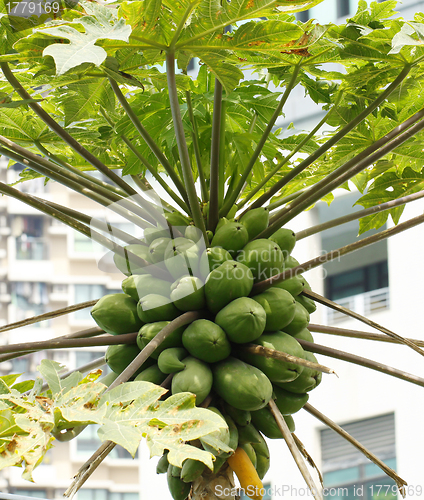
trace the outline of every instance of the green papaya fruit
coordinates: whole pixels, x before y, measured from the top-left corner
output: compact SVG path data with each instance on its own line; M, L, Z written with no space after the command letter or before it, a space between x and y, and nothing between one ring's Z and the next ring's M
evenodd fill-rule
M173 240L168 236L166 237L160 237L153 240L149 247L149 253L151 262L158 263L164 261L165 257L165 251L169 244Z
M186 483L190 483L194 481L201 476L205 469L206 465L202 462L192 459L186 459L183 463L181 474L181 479Z
M255 282L259 282L280 273L284 260L282 252L277 244L267 239L259 239L248 242L237 255L237 260L251 269Z
M223 329L231 341L237 343L246 343L256 339L262 334L265 328L266 320L266 315L265 311L257 301L247 297L242 297L234 300L218 312L215 318L215 323Z
M305 340L309 342L314 342L313 336L311 335L310 331L306 328L303 329L303 330L292 336L296 338L296 339L300 339Z
M273 241L278 244L285 258L289 256L293 249L295 245L296 241L296 235L292 230L284 228L279 228L269 239Z
M266 320L265 331L277 331L282 329L292 321L294 317L296 309L296 301L290 293L280 288L271 287L260 294L251 297L262 306L266 313Z
M246 352L244 352L239 355L247 362L261 370L272 382L289 382L296 379L303 372L303 366L278 359L264 357ZM305 352L300 344L290 335L281 331L270 333L265 333L253 342L259 345L289 354L300 358L304 358Z
M143 268L133 261L131 259L127 252L127 251L141 258L150 263L151 262L149 250L149 246L138 244L132 244L122 247L125 249L114 253L113 258L115 264L118 269L124 274L128 276L132 274L142 274L145 272Z
M225 402L224 403L224 411L235 423L239 427L248 425L251 421L251 416L249 411L245 410L241 410L232 406Z
M135 344L121 344L117 345L109 345L105 354L105 360L110 369L115 373L119 374L123 372L128 365L140 354L140 348ZM137 375L148 367L153 365L154 361L151 359L147 359L135 374Z
M188 226L190 223L190 219L179 212L178 211L175 211L171 212L165 212L164 216L168 223L172 226Z
M294 335L302 330L308 326L310 320L310 316L307 310L296 300L295 309L295 313L294 317L290 323L283 328L283 331L290 334L290 335Z
M191 323L184 331L182 338L183 345L191 355L208 363L212 363L223 360L231 354L231 346L224 331L220 326L213 322L205 319L200 319Z
M214 234L212 231L208 230L206 232L207 239L208 237L208 242L211 242L213 238Z
M306 393L300 393L298 394L290 392L276 385L274 387L274 393L276 397L275 402L280 411L284 415L289 415L295 413L301 409L307 402L310 396Z
M302 275L296 275L291 278L278 283L272 286L287 290L292 296L296 298L303 290L305 287L305 280Z
M260 443L251 443L256 455L257 462L256 467L257 472L260 479L263 479L270 466L270 454L268 446L262 434L258 431L260 439Z
M219 218L219 220L215 229L215 233L222 227L231 221L228 218L224 217L221 218Z
M169 242L164 254L165 265L170 274L176 279L178 279L185 275L199 276L200 248L205 246L203 240L199 242L199 246L190 239L180 237L174 239Z
M154 384L159 385L164 381L167 375L160 371L159 367L155 364L145 369L135 377L134 381L143 381L150 382Z
M167 450L160 458L157 464L156 469L156 473L159 474L167 473L169 463L167 458L168 452Z
M179 478L180 478L182 468L174 465L170 464L171 472L172 477Z
M243 444L239 444L239 447L243 449L245 451L253 465L256 469L257 461L256 454L254 449L252 445L249 443L245 443Z
M240 263L233 261L226 261L211 272L208 277L205 283L205 291L207 307L211 312L216 314L225 306L235 299L241 297L247 297L251 292L253 285L253 276L249 268Z
M148 323L141 328L137 336L137 346L142 350L163 328L169 324L169 321L159 321L152 323ZM174 347L182 347L182 335L185 327L179 327L166 337L163 341L155 350L151 355L152 359L158 359L159 355L166 349Z
M141 275L133 275L126 278L122 281L122 290L134 300L138 302L142 298L147 295L152 293L168 297L170 293L170 289L171 285L170 282L160 279L149 274L143 274Z
M173 500L186 500L190 492L191 488L191 483L185 483L182 479L178 477L174 477L172 474L172 468L171 464L168 468L167 475L168 488L172 496Z
M241 410L252 411L263 407L267 405L272 395L272 387L271 383L264 373L255 367L233 357L229 357L224 360L217 363L212 366L213 374L213 386L216 393L229 404Z
M249 240L252 240L263 231L268 227L269 219L269 212L267 208L262 207L250 210L243 215L238 221L245 226L248 231L249 236Z
M300 265L299 261L297 261L294 257L290 256L288 256L284 261L282 268L282 271L289 269L291 269Z
M206 300L204 287L204 283L199 278L192 276L184 276L172 284L170 297L176 307L182 311L190 311L202 309L206 307Z
M254 426L252 423L248 424L249 425L239 427L238 429L239 437L239 444L251 443L252 445L253 443L257 444L261 443L261 440L260 435L258 431Z
M270 407L266 407L252 412L252 422L258 431L259 431L267 437L271 439L279 439L283 438L282 434L269 408ZM291 415L282 415L287 424L289 428L290 432L294 432L295 428L294 421Z
M202 361L192 357L188 357L183 360L185 368L173 376L171 387L172 395L181 392L190 392L196 395L196 405L200 405L208 395L212 387L213 379L212 372L208 365Z
M308 312L310 314L311 314L316 311L317 307L315 301L303 295L299 295L295 297L296 301L300 303Z
M140 299L137 305L137 313L141 321L145 323L151 323L161 321L171 321L181 314L181 313L170 300L170 299L164 296L156 294L149 294Z
M308 367L304 367L302 372L297 379L287 383L281 384L276 384L284 389L290 392L298 394L302 394L310 391L316 387L321 383L322 376L322 372ZM312 362L319 363L313 353L305 351L304 358Z
M168 238L170 237L170 233L169 228L155 227L157 228L148 228L144 229L144 234L143 236L145 241L147 245L150 245L155 239L162 238Z
M202 237L202 231L193 225L189 225L186 229L184 235L184 237L195 242L199 241Z
M199 269L200 277L204 280L208 277L209 273L218 267L226 261L234 261L228 251L220 247L210 247L205 250L201 255Z
M216 231L213 239L211 245L213 247L219 246L225 249L234 257L236 256L237 252L243 248L247 243L249 239L249 235L245 226L240 223L234 222L229 222L223 225L218 231Z
M174 347L165 349L159 354L158 359L158 366L161 371L166 374L174 373L183 370L185 366L182 360L188 356L188 352L182 347Z
M91 309L91 315L99 327L108 333L115 335L137 332L142 327L144 323L139 317L137 313L137 303L127 294L116 293L103 296Z

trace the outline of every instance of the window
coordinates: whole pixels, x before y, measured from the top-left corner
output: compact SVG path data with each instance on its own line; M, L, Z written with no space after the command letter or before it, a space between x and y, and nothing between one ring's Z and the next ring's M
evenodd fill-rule
M326 497L339 500L378 500L380 496L386 500L397 500L397 490L395 482L386 476L382 470L370 461L360 452L340 436L330 429L323 429L321 433L322 467ZM345 424L343 428L362 444L376 455L390 467L395 470L396 465L394 413L384 415Z
M296 19L304 23L308 21L310 17L309 16L309 11L307 10L299 12L296 15Z
M44 489L26 489L16 488L10 492L16 495L32 497L37 498L41 498L46 499L47 497L47 491Z
M74 300L76 304L101 298L106 293L104 285L94 284L75 284L74 287ZM80 310L73 313L73 319L81 321L86 321L91 319L90 312L90 308L86 308Z
M46 308L48 301L47 287L45 283L35 282L16 282L11 284L11 300L14 307L15 317L15 321L19 321L37 315L41 314L46 312ZM36 327L44 327L48 326L48 321L44 321L31 326Z
M104 356L105 351L89 351L77 350L76 353L76 368L80 367L98 359ZM110 368L106 365L101 366L102 372L102 376L107 374L111 372Z
M337 0L337 17L344 17L349 15L350 11L350 9L349 0Z
M37 216L15 216L12 220L11 227L12 235L16 237L16 260L44 260L48 259L48 249L43 237L44 221L43 217Z

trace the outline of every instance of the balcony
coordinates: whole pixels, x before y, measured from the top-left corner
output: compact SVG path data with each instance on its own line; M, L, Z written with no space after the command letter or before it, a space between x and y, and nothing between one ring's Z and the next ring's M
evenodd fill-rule
M390 302L389 287L386 287L360 294L335 300L336 303L357 313L367 317L371 314L386 309L390 308ZM342 313L328 308L324 308L324 323L329 325L339 323L349 318L349 317Z
M16 260L48 260L48 248L45 242L45 239L40 237L34 237L23 235L16 239Z

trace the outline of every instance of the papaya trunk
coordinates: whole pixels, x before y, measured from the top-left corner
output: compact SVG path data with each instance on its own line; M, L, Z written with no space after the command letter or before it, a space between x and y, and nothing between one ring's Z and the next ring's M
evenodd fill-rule
M239 498L236 494L234 478L231 468L225 463L218 473L214 474L207 470L196 480L193 483L191 495L191 500L235 500Z

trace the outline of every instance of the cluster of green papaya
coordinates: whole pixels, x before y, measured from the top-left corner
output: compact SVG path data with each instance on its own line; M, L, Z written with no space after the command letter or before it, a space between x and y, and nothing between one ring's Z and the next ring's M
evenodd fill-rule
M308 393L321 382L321 372L313 369L278 359L263 357L246 351L244 344L253 343L317 363L313 353L304 351L297 338L314 342L308 327L310 313L315 312L315 303L301 294L302 290L310 288L304 276L298 275L279 283L256 295L251 295L254 284L299 264L291 255L296 240L294 232L282 227L268 239L256 238L269 224L269 213L264 207L249 211L237 221L220 218L208 249L201 234L185 217L177 213L167 215L169 229L145 230L144 241L125 248L146 261L146 266L135 267L127 255L114 254L115 265L127 276L122 283L123 293L106 295L90 311L98 325L107 332L116 335L138 331L137 344L109 346L106 353L107 363L116 374L122 372L144 347L171 321L186 311L201 310L202 318L176 330L164 340L138 372L135 379L160 384L172 373L171 393L193 392L198 406L210 395L213 410L221 413L228 424L228 435L222 436L232 449L243 447L262 478L269 467L269 454L263 435L269 438L282 438L281 433L267 405L271 398L275 400L290 429L294 432L294 422L291 415L301 409L308 399ZM181 469L168 464L164 454L158 465L158 472L167 472L169 488L176 500L187 498L191 482L203 472L204 464L187 459ZM203 446L216 454L215 469L219 469L229 456ZM153 271L159 268L162 274L160 279Z

